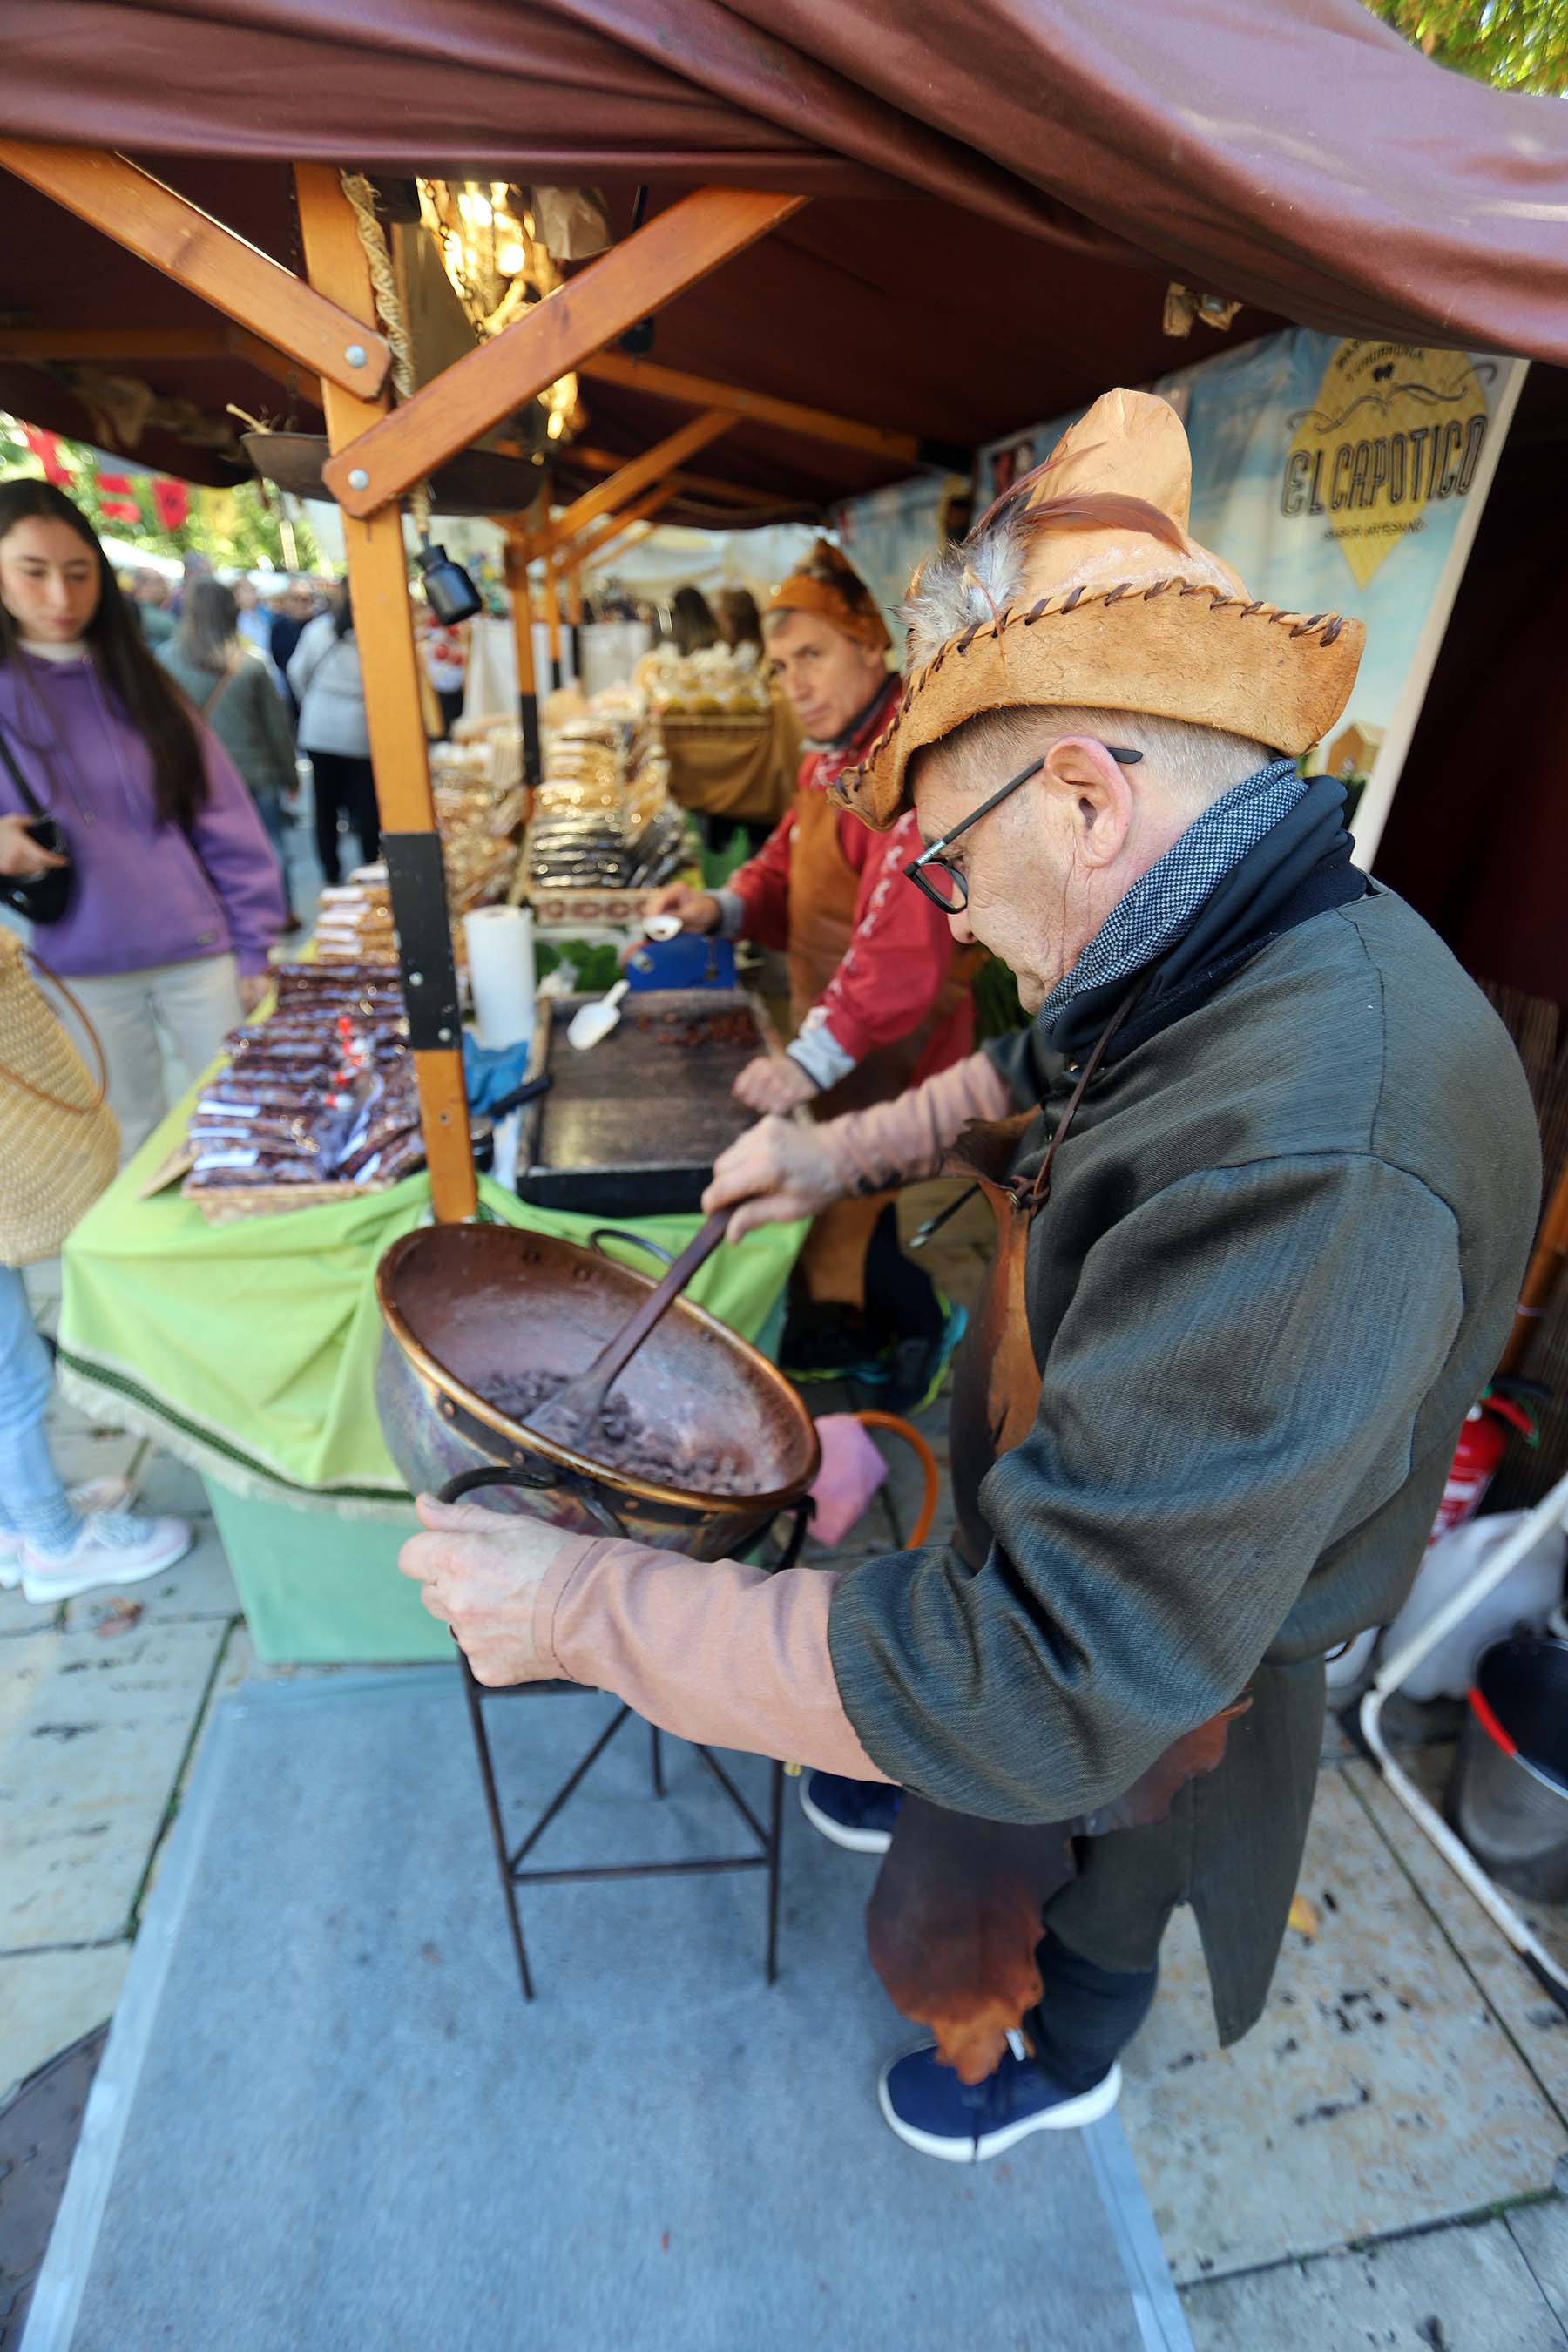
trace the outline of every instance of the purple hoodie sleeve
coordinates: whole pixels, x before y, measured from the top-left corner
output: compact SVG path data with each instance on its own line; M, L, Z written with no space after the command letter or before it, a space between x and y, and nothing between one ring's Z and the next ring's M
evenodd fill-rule
M206 874L224 908L240 974L254 975L266 971L268 949L280 933L285 915L281 876L256 805L229 756L210 730L198 723L209 789L208 800L192 826L192 839Z

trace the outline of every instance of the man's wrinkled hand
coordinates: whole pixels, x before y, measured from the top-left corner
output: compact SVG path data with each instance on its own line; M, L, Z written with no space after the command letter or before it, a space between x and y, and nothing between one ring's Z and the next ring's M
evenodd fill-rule
M834 1160L822 1139L823 1130L781 1118L767 1118L738 1139L716 1160L710 1182L702 1196L701 1206L706 1214L736 1203L726 1234L726 1242L734 1243L746 1233L770 1222L784 1222L816 1215L842 1197L847 1188Z
M763 1055L747 1064L734 1082L732 1093L745 1107L763 1115L783 1116L808 1101L819 1090L799 1063L789 1056Z
M534 1609L540 1587L563 1540L562 1532L531 1517L506 1516L473 1504L445 1505L428 1496L418 1498L416 1511L426 1532L407 1539L398 1555L401 1572L421 1584L423 1604L433 1616L449 1626L479 1684L494 1688L553 1677L556 1668L540 1659L533 1633Z
M237 986L242 1011L247 1018L257 1012L271 992L276 983L271 973L240 975Z

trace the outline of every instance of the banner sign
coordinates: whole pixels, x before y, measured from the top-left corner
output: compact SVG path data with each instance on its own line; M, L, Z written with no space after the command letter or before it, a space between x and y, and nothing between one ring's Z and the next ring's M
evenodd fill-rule
M1458 580L1449 554L1463 558L1495 464L1499 397L1512 362L1447 350L1353 340L1299 329L1287 331L1161 378L1149 386L1178 409L1194 454L1191 533L1238 572L1253 594L1306 614L1334 610L1364 621L1368 642L1351 705L1322 752L1324 770L1351 778L1369 776L1409 683L1420 693ZM1076 415L1068 415L983 451L976 487L981 507L1046 455Z
M1322 751L1322 768L1353 782L1383 767L1357 820L1357 842L1370 850L1394 785L1523 371L1518 362L1290 329L1157 379L1150 387L1172 403L1185 424L1193 456L1192 534L1237 571L1254 594L1304 614L1337 611L1366 623L1367 644L1352 704ZM835 518L842 545L878 598L900 645L903 628L895 614L914 570L962 522L953 483L925 478L891 486L838 508ZM979 453L974 494L976 513L1046 456L1081 409L1011 436Z

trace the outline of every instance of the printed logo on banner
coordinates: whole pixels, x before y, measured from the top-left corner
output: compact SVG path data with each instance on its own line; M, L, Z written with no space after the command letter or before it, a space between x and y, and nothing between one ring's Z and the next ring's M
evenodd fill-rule
M1487 445L1510 363L1450 350L1350 340L1297 327L1220 352L1147 386L1172 403L1188 430L1193 465L1191 533L1237 569L1254 594L1304 614L1334 610L1364 622L1368 638L1351 707L1319 755L1324 768L1355 784L1372 772L1438 599L1458 525L1490 463ZM892 486L839 509L840 527L853 538L855 560L891 616L913 567L942 542L937 497L931 480ZM1082 409L1016 429L978 454L974 493L978 511L1048 452Z
M1322 520L1323 534L1337 544L1359 589L1364 589L1398 542L1425 529L1427 506L1464 497L1473 483L1488 429L1488 403L1474 363L1463 353L1385 343L1342 341L1329 358L1313 406L1287 419L1293 433L1282 469L1279 506L1284 518Z

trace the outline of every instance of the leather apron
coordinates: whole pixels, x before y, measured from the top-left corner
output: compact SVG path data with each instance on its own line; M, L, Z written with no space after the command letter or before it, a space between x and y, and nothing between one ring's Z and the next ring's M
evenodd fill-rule
M1079 1874L1078 1840L1163 1822L1177 1793L1195 1775L1213 1772L1225 1756L1228 1724L1248 1703L1245 1698L1172 1745L1125 1794L1088 1819L1021 1825L961 1816L907 1791L868 1910L868 1944L874 1967L898 2009L935 2032L939 2056L970 2084L988 2075L1043 1990L1036 1957L1046 1908ZM949 1432L957 1525L953 1547L978 1570L992 1542L978 1504L980 1485L998 1457L1023 1441L1037 1415L1041 1379L1030 1338L1025 1284L1031 1221L1048 1201L1051 1161L1122 1013L1118 1013L1091 1055L1036 1179L1015 1181L1007 1172L1037 1114L969 1128L955 1156L977 1180L997 1220L997 1243L984 1298L956 1357Z
M788 960L793 1024L798 1030L837 971L853 937L860 877L845 856L838 838L838 813L818 783L796 787L790 873ZM928 1015L910 1032L869 1054L838 1084L813 1098L812 1116L825 1120L906 1092L935 1032L964 1002L978 959L974 951L954 947L941 991ZM863 1307L865 1255L874 1229L891 1191L839 1202L815 1221L798 1263L802 1280L812 1300Z

